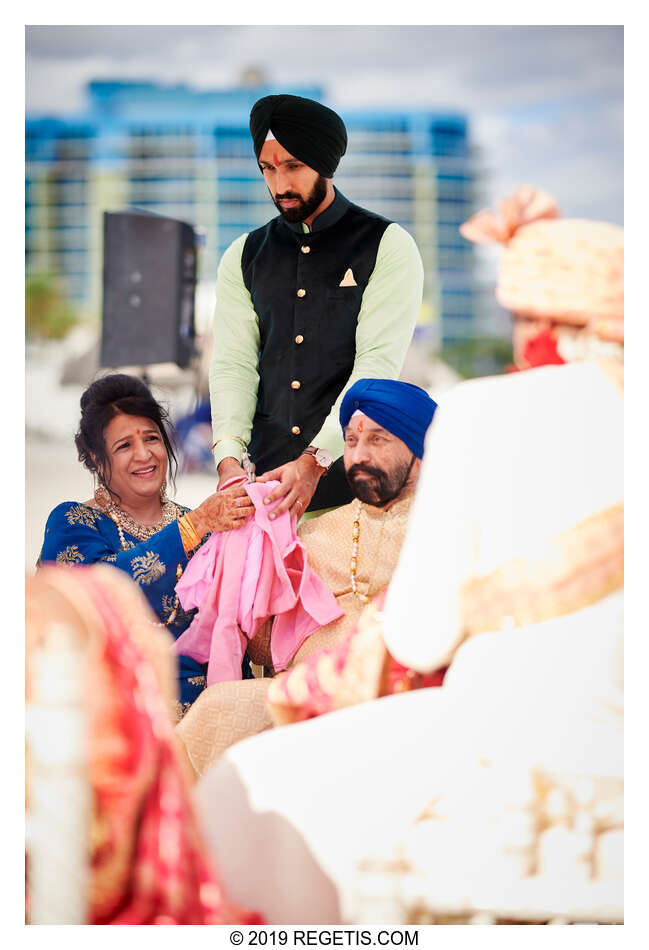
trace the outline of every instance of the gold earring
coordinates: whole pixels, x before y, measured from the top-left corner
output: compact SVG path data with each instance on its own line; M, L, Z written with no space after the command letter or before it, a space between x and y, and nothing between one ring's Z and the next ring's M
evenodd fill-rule
M164 482L160 490L160 500L162 504L166 503L167 499L167 495L166 484Z
M110 493L104 484L100 483L94 493L94 497L95 501L99 507L107 507L111 500Z

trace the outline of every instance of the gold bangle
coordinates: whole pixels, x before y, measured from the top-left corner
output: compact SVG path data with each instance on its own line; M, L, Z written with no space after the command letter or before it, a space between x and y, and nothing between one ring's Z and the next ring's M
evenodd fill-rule
M228 436L222 438L218 440L211 446L211 450L213 451L217 445L223 441L230 440L236 441L240 443L244 450L248 447L245 441L239 437L233 436Z
M188 514L185 514L178 519L178 524L184 549L187 553L200 545L201 539L198 535L194 526Z
M187 555L192 549L190 542L188 531L186 524L184 520L184 516L178 519L178 527L184 551Z

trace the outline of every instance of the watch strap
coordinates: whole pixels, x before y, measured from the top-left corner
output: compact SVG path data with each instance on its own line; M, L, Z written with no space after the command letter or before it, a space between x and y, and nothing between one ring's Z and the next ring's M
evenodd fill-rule
M326 474L333 463L333 458L331 458L331 462L327 465L323 465L318 458L318 454L321 450L317 446L310 445L303 450L303 454L312 455L315 459L320 468L324 469L324 474Z

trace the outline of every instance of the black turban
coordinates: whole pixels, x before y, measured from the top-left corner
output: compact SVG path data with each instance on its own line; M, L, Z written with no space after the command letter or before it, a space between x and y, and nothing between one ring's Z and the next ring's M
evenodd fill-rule
M343 121L334 111L314 100L287 94L266 96L258 100L252 108L250 116L250 128L257 160L270 129L281 146L292 155L326 178L332 177L347 146L347 133Z

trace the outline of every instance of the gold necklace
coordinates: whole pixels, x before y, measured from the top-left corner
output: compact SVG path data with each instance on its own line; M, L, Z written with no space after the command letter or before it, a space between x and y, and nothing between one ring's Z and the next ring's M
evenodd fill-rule
M140 541L145 541L178 518L178 509L172 501L165 501L162 505L162 519L157 523L150 526L144 525L138 522L111 500L101 505L102 510L113 520L117 527L122 549L126 549L130 545L125 540L123 532L125 530Z
M358 591L357 584L358 556L360 532L360 516L362 509L362 503L359 499L357 502L354 520L352 530L352 551L350 565L350 578L352 591L355 596L358 597L363 604L369 603L370 599L367 595Z
M174 521L178 519L178 510L176 504L166 499L162 504L162 520L155 526L145 526L136 521L112 501L106 501L102 496L95 492L95 498L99 506L113 521L117 527L121 549L126 550L132 547L132 543L127 541L124 536L124 528L133 536L142 541L148 540L151 536ZM165 623L151 621L152 625L163 627L172 624L176 619L180 606L178 595L174 591L174 599L171 612ZM182 574L182 568L179 563L176 570L176 578L178 582Z

